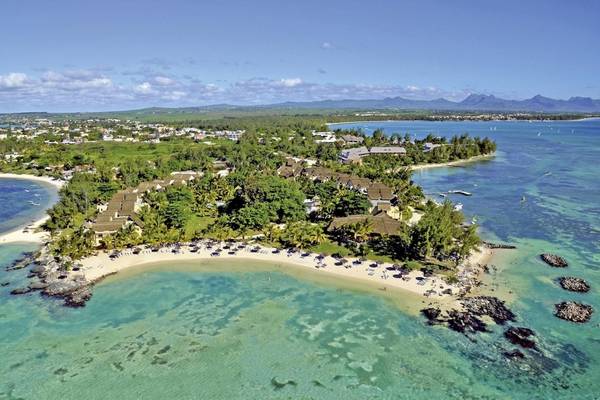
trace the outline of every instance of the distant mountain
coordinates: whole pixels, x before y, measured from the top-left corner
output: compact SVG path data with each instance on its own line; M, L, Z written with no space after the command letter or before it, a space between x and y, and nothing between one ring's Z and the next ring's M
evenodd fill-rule
M595 113L600 112L600 100L583 97L572 97L567 100L552 99L539 95L523 100L509 100L496 97L492 95L472 94L460 102L454 102L442 98L433 100L412 100L399 97L387 98L379 100L330 100L306 102L288 102L269 105L263 107L274 108L300 108L339 109L390 109L462 111L498 111L555 113L560 112Z
M121 115L125 114L134 116L151 115L178 115L212 113L218 113L225 114L234 112L249 113L257 112L266 114L270 111L282 112L320 111L350 110L355 111L380 110L404 110L477 112L481 111L492 112L560 113L600 114L600 99L594 99L587 97L572 97L567 100L555 99L537 95L529 99L521 100L510 100L483 94L471 94L463 100L456 102L441 98L430 100L413 100L400 97L390 97L382 99L373 99L357 100L353 99L298 102L287 102L263 105L255 105L251 106L243 105L219 104L205 106L172 108L164 107L154 107L132 110L108 112L64 113L70 115ZM32 113L40 116L45 113ZM26 115L29 113L20 113Z

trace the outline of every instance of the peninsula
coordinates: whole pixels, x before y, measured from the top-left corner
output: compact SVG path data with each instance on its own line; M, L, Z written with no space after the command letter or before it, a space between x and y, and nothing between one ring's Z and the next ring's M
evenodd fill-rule
M411 181L411 169L426 165L442 165L490 156L497 148L490 139L472 138L466 134L447 139L430 135L420 139L377 131L368 136L359 131L331 130L308 119L299 123L297 119L276 116L252 121L211 121L194 124L149 124L111 119L87 120L32 120L10 129L1 143L2 172L49 176L67 183L60 189L60 198L41 225L45 242L36 258L35 279L28 288L66 299L68 305L83 305L91 295L90 286L104 277L138 264L220 258L253 259L321 271L326 274L438 298L467 293L491 250L483 250L474 225L466 223L460 209L448 201L442 204L426 199L421 188Z

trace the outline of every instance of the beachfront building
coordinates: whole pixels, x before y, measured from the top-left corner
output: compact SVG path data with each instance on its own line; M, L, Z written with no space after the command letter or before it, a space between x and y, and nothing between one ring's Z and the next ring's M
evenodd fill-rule
M360 136L350 135L344 135L341 137L341 141L346 145L356 145L361 144L364 142L364 138Z
M137 187L119 191L111 199L105 206L99 206L99 213L95 221L90 227L95 233L97 245L107 236L115 233L127 226L133 224L138 231L141 232L144 224L137 214L143 205L143 195L153 190L163 190L167 187L173 185L186 185L195 179L202 176L202 173L191 171L184 172L175 172L163 180L155 180L148 182L141 182Z
M368 187L367 192L367 196L372 205L373 208L377 207L383 204L390 205L392 200L394 199L394 195L392 189L388 187L388 186L378 182L374 182Z
M399 146L380 146L368 148L363 146L364 147L350 148L352 149L343 150L340 154L340 161L344 163L361 163L363 157L374 155L384 155L382 154L402 156L406 154L406 148Z
M398 235L401 231L402 227L402 223L392 218L386 212L382 212L375 215L353 215L345 217L334 218L331 222L327 229L328 232L332 232L350 226L366 222L370 225L371 234L383 236Z
M315 137L315 143L334 143L338 140L337 139L335 135L334 132L318 132L313 130L312 133L313 137Z
M134 224L140 231L143 227L143 222L138 218L137 214L142 204L141 197L132 189L118 191L105 207L100 207L100 212L96 220L91 227L95 234L97 243L107 236L117 232L121 229L130 224Z
M395 197L392 189L383 183L370 180L370 179L348 174L336 172L328 168L319 166L307 167L301 162L288 157L285 164L278 169L278 174L285 178L292 179L299 176L303 176L315 181L320 182L335 181L338 186L357 191L367 196L371 204L371 211L380 206L386 207L386 213L393 216L399 215L397 211L397 207L392 207L392 202Z

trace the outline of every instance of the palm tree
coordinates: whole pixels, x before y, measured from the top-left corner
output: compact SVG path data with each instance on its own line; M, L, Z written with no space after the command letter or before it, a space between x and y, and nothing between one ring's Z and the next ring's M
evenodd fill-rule
M278 240L281 235L282 232L280 228L275 224L269 224L263 228L262 232L267 240L271 242Z
M354 241L361 243L362 242L366 241L373 232L373 222L365 218L364 220L353 225L353 231Z

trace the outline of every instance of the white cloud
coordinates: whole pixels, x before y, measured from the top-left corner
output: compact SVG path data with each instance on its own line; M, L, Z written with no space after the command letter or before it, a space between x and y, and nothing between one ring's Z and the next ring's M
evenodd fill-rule
M334 45L330 42L326 42L328 41L321 43L321 48L324 49L330 49L334 48Z
M280 82L283 86L288 87L294 87L299 85L303 83L302 79L298 78L288 78L284 79L281 79Z
M161 97L165 100L174 101L180 100L187 96L187 93L183 91L178 91L177 90L173 91L164 93Z
M136 86L135 86L134 90L138 93L143 94L150 94L154 92L152 88L152 85L148 82L144 82L140 84Z
M25 86L27 82L27 75L23 73L10 73L6 75L0 75L0 89L8 89L19 88Z
M112 86L112 80L109 78L98 74L92 71L84 70L71 70L63 72L48 71L43 74L40 80L43 86L48 87L53 87L62 90L75 90L88 89L106 88Z
M158 85L165 86L169 86L175 84L175 80L165 76L158 76L154 78L154 80Z

